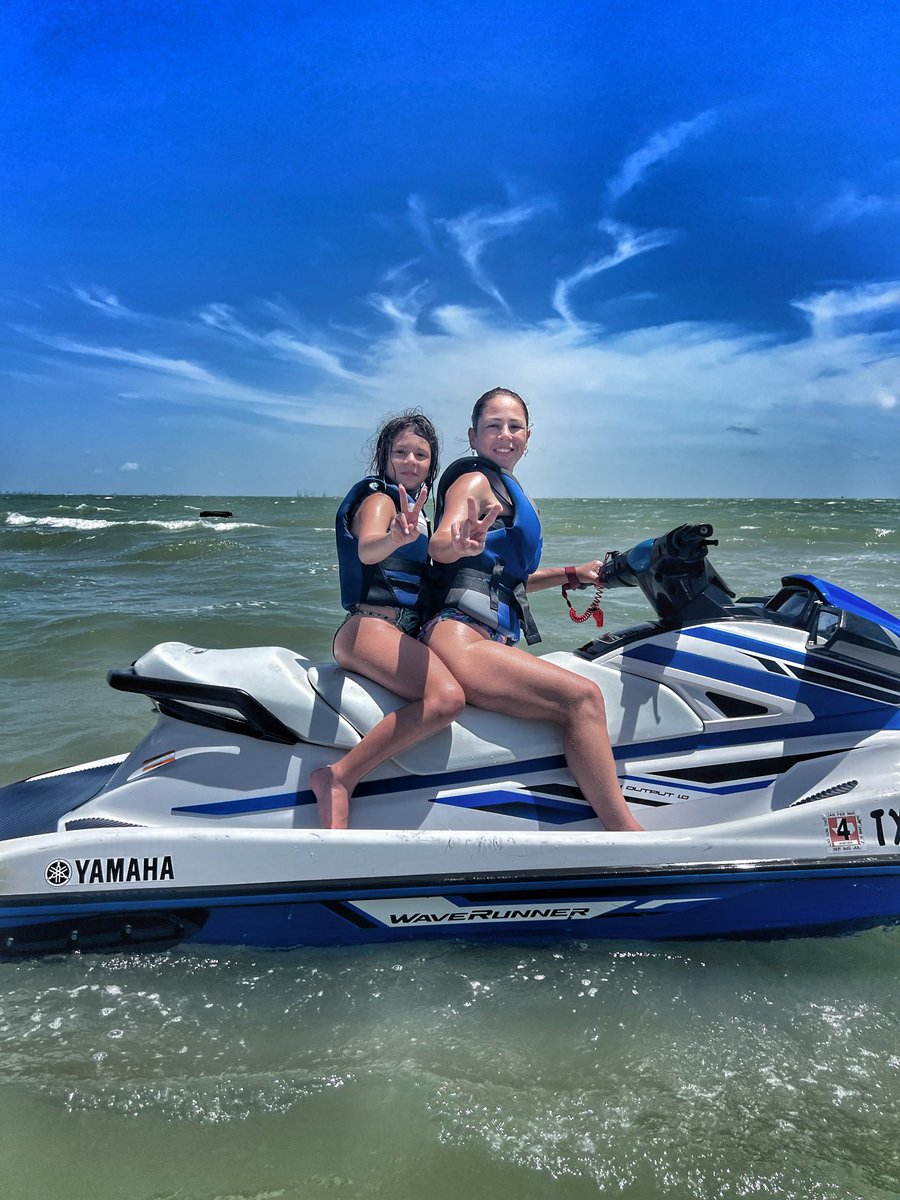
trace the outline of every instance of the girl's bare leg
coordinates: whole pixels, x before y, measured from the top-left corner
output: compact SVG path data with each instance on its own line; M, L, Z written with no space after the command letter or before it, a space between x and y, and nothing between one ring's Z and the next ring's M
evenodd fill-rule
M309 783L316 797L322 826L326 828L348 828L350 798L359 782L374 769L394 755L445 727L459 715L466 701L463 690L440 659L420 642L380 618L355 616L339 630L334 646L335 657L342 668L360 673L412 702L384 717L349 751L336 763L311 772Z
M622 795L607 732L604 701L599 689L591 681L511 647L490 641L470 626L447 619L436 626L429 639L429 646L446 664L465 692L466 700L472 705L510 715L551 721L562 727L565 759L578 785L607 830L641 831L643 827L634 819Z

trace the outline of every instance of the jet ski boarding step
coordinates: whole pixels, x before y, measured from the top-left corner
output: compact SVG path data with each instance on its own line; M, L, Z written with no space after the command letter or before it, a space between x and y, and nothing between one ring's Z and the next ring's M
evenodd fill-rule
M90 765L86 767L34 777L0 788L0 840L19 838L55 832L61 819L89 801L100 792L120 764L120 758Z

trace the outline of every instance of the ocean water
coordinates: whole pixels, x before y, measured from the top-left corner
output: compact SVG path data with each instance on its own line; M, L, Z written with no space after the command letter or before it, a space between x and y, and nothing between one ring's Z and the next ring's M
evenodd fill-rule
M0 963L0 1194L15 1200L43 1200L61 1189L69 1200L292 1200L312 1198L634 1198L781 1197L873 1200L900 1195L900 1047L895 1016L900 928L845 938L766 943L584 944L486 948L467 944L280 952L183 950ZM335 501L324 498L157 497L0 495L0 782L125 750L150 726L148 702L109 690L104 677L162 639L211 646L280 644L326 659L339 617L332 526ZM546 562L579 562L687 521L711 520L721 541L712 560L738 595L772 593L788 571L813 572L900 613L900 501L554 500L542 502ZM573 626L557 591L535 597L546 651L587 641L593 625ZM607 625L629 625L650 615L639 593L619 589L606 595ZM232 519L201 519L200 509L229 509Z

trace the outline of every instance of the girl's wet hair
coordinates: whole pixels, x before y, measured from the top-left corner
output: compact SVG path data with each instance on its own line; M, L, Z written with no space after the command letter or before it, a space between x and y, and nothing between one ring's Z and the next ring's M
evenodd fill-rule
M400 434L409 431L425 440L429 445L431 456L428 472L424 482L430 493L439 470L439 460L440 444L438 435L432 423L420 409L409 409L401 413L386 419L378 429L371 443L370 473L382 478L388 478L388 469L392 444Z
M495 387L486 392L474 403L471 419L471 428L477 430L478 422L488 402L497 396L508 396L520 404L524 412L526 426L530 426L530 419L527 405L520 395L511 389L503 387Z

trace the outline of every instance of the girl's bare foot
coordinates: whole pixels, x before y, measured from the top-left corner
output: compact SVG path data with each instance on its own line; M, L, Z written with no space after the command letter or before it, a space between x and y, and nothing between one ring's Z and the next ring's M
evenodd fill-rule
M309 785L316 797L321 826L325 828L344 829L348 828L350 795L345 787L335 779L332 767L324 766L312 772L309 777Z

